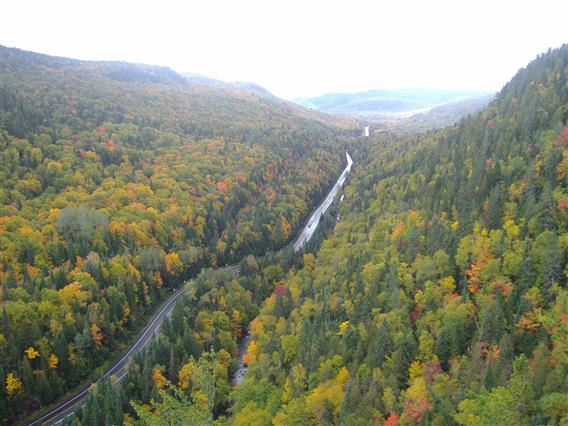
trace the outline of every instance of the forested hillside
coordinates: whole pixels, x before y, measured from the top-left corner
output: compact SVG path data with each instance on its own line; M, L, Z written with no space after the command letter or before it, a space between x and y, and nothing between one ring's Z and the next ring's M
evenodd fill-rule
M330 125L332 119L244 88L218 88L189 81L167 68L112 62L85 62L0 47L0 294L2 325L0 332L0 420L5 422L55 400L88 376L125 345L128 338L171 289L206 266L217 266L285 245L342 168L344 130Z
M303 268L287 277L265 303L250 327L252 336L247 355L249 369L244 383L233 392L232 425L410 425L415 424L454 425L566 424L568 420L568 299L567 284L568 212L568 44L538 57L509 82L485 111L444 130L399 138L376 137L354 151L355 166L340 212L341 220L332 236L324 242L316 257L305 255Z

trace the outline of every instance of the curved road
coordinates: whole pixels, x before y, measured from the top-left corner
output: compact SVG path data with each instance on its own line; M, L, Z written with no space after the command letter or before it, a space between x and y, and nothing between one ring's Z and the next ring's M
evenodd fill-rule
M332 203L341 187L345 181L348 173L350 172L353 162L348 152L346 152L347 165L333 187L318 208L313 212L304 228L294 243L293 246L294 251L300 250L311 238L318 226L322 216L327 210Z
M163 318L169 315L176 303L188 290L185 282L183 287L178 289L163 303L147 324L139 333L136 339L115 363L104 372L103 377L116 376L118 380L122 380L127 373L128 362L133 353L143 348L154 335L159 328ZM332 203L351 168L353 161L346 151L347 165L337 181L326 197L314 212L293 244L294 251L298 251L302 246L310 240L319 223L321 217ZM71 397L34 421L28 424L29 426L50 425L57 424L74 411L77 406L83 405L88 395L91 383L89 383ZM238 274L238 265L230 265L225 268L234 274Z
M321 217L327 210L337 195L340 188L344 183L353 163L350 155L346 152L347 165L334 185L325 198L311 216L297 238L292 245L295 252L302 248L312 237L319 224ZM246 355L248 344L250 340L250 334L247 333L238 344L237 370L233 374L230 381L232 385L238 385L243 382L247 370L247 366L244 362L244 356ZM340 201L343 200L344 194L342 194Z
M133 353L143 348L159 328L162 319L170 314L179 298L187 292L187 287L184 285L181 289L177 290L163 303L145 327L139 333L136 339L132 344L113 365L106 370L103 375L104 378L114 375L120 380L127 374L127 365L130 358ZM47 413L28 425L33 425L56 424L72 413L77 406L83 404L87 398L91 383L89 383L74 395Z

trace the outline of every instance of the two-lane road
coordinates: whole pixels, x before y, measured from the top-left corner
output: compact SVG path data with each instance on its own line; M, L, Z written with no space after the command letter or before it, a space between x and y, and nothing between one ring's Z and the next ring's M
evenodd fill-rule
M131 345L112 366L105 370L103 377L116 376L120 381L127 373L128 362L133 354L143 348L159 328L163 319L170 314L177 301L188 291L185 285L178 289L163 303ZM310 239L317 228L321 217L332 203L351 168L353 161L346 151L347 165L333 187L312 215L293 244L294 251L301 249ZM73 412L76 407L84 404L87 397L91 382L72 396L33 422L29 426L50 425L57 424ZM238 274L239 264L224 267L230 272Z
M310 217L307 223L293 245L294 252L300 250L311 238L318 226L322 216L330 206L337 195L338 191L344 183L349 172L350 172L353 162L348 152L346 152L347 165L331 190L323 201Z
M142 329L134 342L121 356L115 363L104 372L103 377L115 376L120 380L126 375L128 362L132 354L144 347L159 327L164 317L168 316L171 312L176 303L187 291L185 284L182 288L175 290L171 296L166 300L152 317L146 326ZM55 424L62 420L72 412L78 406L83 404L87 397L91 384L88 384L74 395L47 413L43 415L35 421L29 424L30 426L34 425Z

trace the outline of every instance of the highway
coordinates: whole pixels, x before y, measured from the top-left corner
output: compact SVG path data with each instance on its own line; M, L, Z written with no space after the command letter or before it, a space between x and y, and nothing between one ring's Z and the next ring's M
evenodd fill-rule
M350 172L353 162L348 152L346 152L347 165L331 190L323 201L310 217L308 221L294 243L293 246L294 251L299 251L311 238L318 226L322 216L327 210L332 203L341 187L345 181L348 173Z
M185 282L182 287L173 291L172 295L163 303L147 324L139 333L136 339L123 353L117 361L103 373L103 377L115 376L118 380L122 380L127 373L128 362L133 354L143 348L157 332L163 319L170 314L176 303L188 291ZM339 189L343 184L354 162L346 151L346 156L348 164L333 187L323 201L313 213L293 244L293 249L297 251L310 240L319 223L321 216L329 207L336 196ZM74 411L76 407L84 404L88 395L91 382L83 387L73 395L34 421L28 424L29 426L50 425L58 424ZM225 267L230 273L238 275L239 271L239 264Z
M302 248L312 237L319 224L321 217L329 207L335 199L340 188L344 184L347 174L350 172L353 161L346 151L347 165L335 184L324 199L313 213L292 245L295 252ZM237 360L238 367L231 377L231 385L238 385L243 382L248 366L244 363L244 359L250 339L250 335L246 334L242 340L238 343L238 356ZM342 194L341 201L343 200L344 194Z
M188 291L185 285L181 288L173 291L172 295L163 303L147 324L139 333L136 339L132 344L111 367L106 370L103 375L105 378L114 375L120 380L126 375L127 371L128 362L133 353L143 348L159 328L162 319L170 314L177 301ZM47 413L28 425L49 425L58 423L74 411L76 407L83 404L87 398L91 382L71 397Z

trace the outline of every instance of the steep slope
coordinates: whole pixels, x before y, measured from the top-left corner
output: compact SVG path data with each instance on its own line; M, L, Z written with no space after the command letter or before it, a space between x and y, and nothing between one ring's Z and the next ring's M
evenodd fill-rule
M0 419L5 422L50 402L80 382L116 352L169 291L204 266L222 264L284 245L333 181L342 165L345 130L329 125L333 121L276 98L262 97L248 90L191 83L168 68L112 62L85 62L0 47L0 265L2 325L0 332Z
M245 84L211 84L209 79L188 79L165 67L115 62L89 62L43 55L0 46L2 81L3 122L9 132L21 137L26 130L45 122L67 124L76 130L99 125L107 120L116 123L133 123L140 126L159 127L178 132L184 132L195 137L206 137L229 134L233 137L263 139L255 133L264 128L272 128L286 124L293 129L301 124L299 117L312 121L316 127L325 115L299 108L295 105L277 98L263 99Z
M235 390L232 424L371 424L463 424L467 425L562 424L568 421L568 293L566 289L568 270L568 44L538 57L512 79L485 111L446 129L417 136L373 139L354 153L355 165L334 235L324 242L316 257L305 255L303 268L282 282L252 323L248 357L249 369L244 384Z

